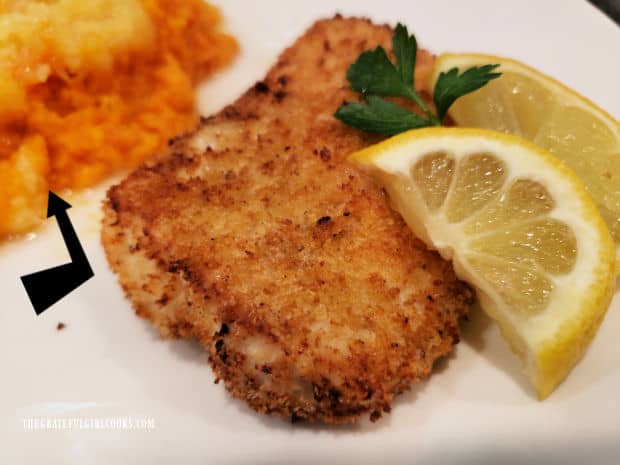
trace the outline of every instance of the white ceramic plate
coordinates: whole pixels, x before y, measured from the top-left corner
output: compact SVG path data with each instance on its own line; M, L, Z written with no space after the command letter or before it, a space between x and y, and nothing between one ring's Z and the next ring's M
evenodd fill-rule
M463 340L451 357L441 362L430 380L397 399L392 413L373 425L365 419L358 426L336 427L297 425L253 413L244 403L232 399L221 385L215 385L204 351L189 341L161 341L149 325L134 316L104 258L98 235L102 187L73 197L74 208L69 211L95 272L95 277L40 316L35 316L18 276L63 263L68 257L53 219L34 238L0 246L0 463L5 464L219 463L224 464L369 464L386 463L421 464L519 464L524 463L615 464L620 453L620 343L620 300L617 295L599 333L585 357L563 385L545 403L537 402L521 375L517 363L490 322L478 311L463 328ZM281 49L291 43L315 19L338 12L368 16L379 22L405 21L416 34L421 45L433 51L476 51L516 57L567 83L615 115L620 117L620 54L620 29L583 0L525 0L502 2L496 0L318 1L313 2L220 0L229 29L239 38L244 51L235 65L200 89L200 109L207 114L233 99L264 74ZM105 429L94 429L97 423L120 420L136 425L146 419L146 428L119 429L108 423ZM60 320L68 326L62 331L55 330ZM83 422L69 426L69 418Z

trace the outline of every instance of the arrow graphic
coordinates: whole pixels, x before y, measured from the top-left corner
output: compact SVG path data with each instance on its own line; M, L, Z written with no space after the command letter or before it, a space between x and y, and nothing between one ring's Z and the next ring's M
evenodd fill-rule
M94 274L66 211L71 205L49 190L47 217L55 216L72 262L20 277L37 315L39 315L52 305L94 276Z

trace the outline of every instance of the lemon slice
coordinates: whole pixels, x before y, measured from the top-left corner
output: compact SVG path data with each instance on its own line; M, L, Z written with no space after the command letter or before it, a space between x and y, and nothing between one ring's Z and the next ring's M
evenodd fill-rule
M410 131L353 154L351 160L368 167L373 175L386 189L394 206L417 235L446 259L452 260L457 275L475 288L482 308L498 323L504 336L524 363L525 371L541 398L545 398L565 377L581 356L595 333L609 305L614 287L614 244L596 206L575 174L556 158L524 139L491 131L455 128L430 128Z
M592 196L613 237L616 247L616 272L620 274L620 123L590 101L553 79L517 61L494 56L471 54L443 54L436 62L430 80L432 87L440 72L456 67L463 70L473 66L494 63L500 64L499 71L503 74L479 90L456 101L448 113L459 126L491 129L517 135L532 141L567 163L579 176Z

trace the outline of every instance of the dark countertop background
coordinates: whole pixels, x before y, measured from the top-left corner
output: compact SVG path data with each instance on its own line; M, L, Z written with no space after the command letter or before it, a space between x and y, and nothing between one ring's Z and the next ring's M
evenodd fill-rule
M609 17L618 25L620 25L620 0L588 0L595 6Z

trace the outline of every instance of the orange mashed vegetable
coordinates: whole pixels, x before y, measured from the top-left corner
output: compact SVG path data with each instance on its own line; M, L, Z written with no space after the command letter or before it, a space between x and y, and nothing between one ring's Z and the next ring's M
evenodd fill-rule
M201 0L134 0L138 13L143 15L140 25L122 25L126 31L141 35L131 42L109 45L110 59L97 52L98 61L88 61L88 43L78 50L70 40L63 43L66 47L41 51L41 43L51 43L40 39L36 47L28 49L29 43L11 54L19 58L16 66L0 71L9 77L0 88L0 236L25 231L33 227L45 217L48 190L79 189L96 183L112 173L137 166L149 156L163 149L168 139L193 128L197 122L194 88L198 82L231 61L237 50L235 39L219 31L220 17L218 10ZM96 25L92 45L98 40L108 46ZM6 12L2 10L5 1L0 0L0 17ZM77 8L88 8L86 3L76 2ZM70 4L72 0L56 0L58 4ZM131 2L126 1L118 8L126 8ZM118 26L113 35L119 38ZM97 22L90 16L87 21Z

